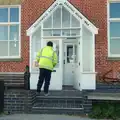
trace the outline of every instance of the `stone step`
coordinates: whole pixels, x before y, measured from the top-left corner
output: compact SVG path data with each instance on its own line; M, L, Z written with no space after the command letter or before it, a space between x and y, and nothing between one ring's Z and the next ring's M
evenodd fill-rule
M65 98L67 99L59 98L61 99L57 98L48 99L50 98L46 99L36 99L36 103L34 104L49 104L47 103L51 104L55 104L53 103L58 104L67 104L65 105L69 104L74 105L72 106L77 105L79 105L77 104L82 105L84 101L82 100L84 99L76 99L78 100L74 99L69 99Z
M35 97L39 100L44 100L42 99L47 100L54 100L52 99L57 100L80 100L84 97L80 96L79 97L77 96L37 96Z
M120 85L116 84L105 84L101 83L100 85L100 83L96 85L96 88L99 89L120 89Z
M87 93L95 93L93 92L102 93L120 93L120 89L97 89L93 91L87 91Z
M34 113L39 114L37 113L42 114L83 114L84 113L84 109L82 104L77 104L69 103L65 102L67 103L59 103L59 104L56 102L52 103L38 103L34 104L34 106L32 108L32 113Z
M49 92L49 96L46 96L49 97L51 96L52 98L52 96L55 97L53 96L58 97L82 97L85 95L83 93L77 90L64 90L60 91L51 91ZM44 92L42 92L39 94L35 93L37 94L37 97L43 97L44 96Z
M19 74L10 74L4 73L6 74L0 74L0 81L4 81L5 90L6 89L19 88L19 89L24 88L24 74L23 73Z
M73 103L80 104L84 101L82 100L84 100L82 95L77 96L73 95L65 94L59 94L59 91L57 95L55 94L54 93L54 92L48 96L44 96L43 93L41 95L37 95L36 98L36 102L45 104L48 103L59 103L57 104L62 103L68 103L75 104Z

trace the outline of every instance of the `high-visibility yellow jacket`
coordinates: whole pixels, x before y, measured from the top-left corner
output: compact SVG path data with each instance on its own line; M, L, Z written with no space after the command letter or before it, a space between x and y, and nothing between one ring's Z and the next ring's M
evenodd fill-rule
M39 63L39 67L42 68L44 68L52 71L55 66L56 66L57 62L57 55L55 51L54 51L52 47L48 46L45 47L38 52L36 58L37 62Z

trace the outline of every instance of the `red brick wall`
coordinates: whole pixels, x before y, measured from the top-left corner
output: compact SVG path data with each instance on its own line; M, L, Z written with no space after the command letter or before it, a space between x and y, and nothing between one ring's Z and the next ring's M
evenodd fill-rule
M112 73L116 73L116 72L120 67L120 62L116 61L111 61L107 60L107 52L108 54L107 45L107 0L69 0L73 5L83 13L95 26L99 28L99 33L100 34L96 35L96 71L101 74L102 74L109 70L109 69L113 69L115 71ZM22 55L23 61L21 62L0 62L0 71L7 72L13 71L14 72L20 72L24 71L25 65L29 64L29 39L30 38L26 37L26 31L36 20L54 1L55 0L25 0L21 3L22 9L22 19L21 17L22 25L22 29L21 27L22 35L21 39L22 43Z

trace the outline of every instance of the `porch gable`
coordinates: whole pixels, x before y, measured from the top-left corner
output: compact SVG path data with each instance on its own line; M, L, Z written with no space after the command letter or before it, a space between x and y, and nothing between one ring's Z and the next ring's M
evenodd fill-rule
M27 36L31 36L31 34L33 34L41 25L45 20L51 16L51 13L52 15L54 11L61 5L65 7L75 18L81 21L82 21L82 22L86 27L88 29L94 34L98 34L98 28L97 28L84 16L79 12L81 11L79 11L70 3L66 0L56 0L43 14L42 16L38 18L36 22L27 30Z

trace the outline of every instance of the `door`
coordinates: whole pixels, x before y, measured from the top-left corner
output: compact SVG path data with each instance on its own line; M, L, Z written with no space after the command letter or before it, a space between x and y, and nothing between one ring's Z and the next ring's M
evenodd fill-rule
M63 54L62 47L63 47L62 43L62 39L50 39L52 40L48 39L44 39L45 43L44 41L44 45L46 45L48 41L52 41L53 43L53 48L54 50L57 54L58 58L58 62L52 73L51 77L50 90L62 90L62 86L63 82L62 84L63 78Z
M66 85L74 85L75 74L75 70L76 56L77 44L75 43L64 43L64 78L63 82L64 80L63 84Z

